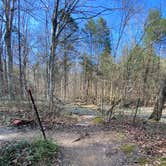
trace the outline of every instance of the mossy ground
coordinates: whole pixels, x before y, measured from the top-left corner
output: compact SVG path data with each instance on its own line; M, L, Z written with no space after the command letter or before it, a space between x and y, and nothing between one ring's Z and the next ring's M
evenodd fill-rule
M93 119L93 124L95 124L95 125L104 123L104 121L101 117L97 117Z
M126 138L124 134L122 132L118 132L116 135L117 139L122 140L124 140Z
M122 146L121 145L121 150L126 154L128 155L134 152L136 148L136 145L134 144L126 144Z

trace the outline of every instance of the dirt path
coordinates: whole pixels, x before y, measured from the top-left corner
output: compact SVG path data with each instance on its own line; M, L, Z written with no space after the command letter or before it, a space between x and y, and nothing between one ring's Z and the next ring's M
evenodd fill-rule
M61 161L59 165L64 166L118 166L133 165L131 166L137 165L135 162L138 156L137 152L138 153L137 149L134 149L131 155L126 154L120 149L127 143L125 136L120 133L113 131L104 131L104 128L101 126L94 126L86 127L78 126L73 128L67 129L61 129L51 130L47 132L47 136L48 136L57 142L61 147L61 151L62 157ZM10 141L18 139L23 139L32 140L32 138L40 137L40 131L36 130L23 129L19 130L0 127L0 143L6 141Z
M91 115L87 114L88 111L81 108L76 108L74 112L80 112L84 115L75 115L78 119L78 123L72 126L60 126L55 129L50 130L46 132L47 137L52 139L57 142L60 146L60 159L59 166L126 166L124 165L131 166L139 165L135 163L135 162L139 156L138 152L138 148L132 149L131 153L126 153L121 149L127 144L131 145L131 141L123 134L119 132L109 129L102 125L93 125L92 121L96 116L96 114L93 115L93 113L91 110ZM36 138L41 136L40 130L34 130L26 128L19 129L13 129L2 127L0 127L0 143L5 141L20 140L24 139L28 140L32 140ZM73 110L73 108L70 109ZM69 108L71 107L66 107Z
M117 138L119 136L115 135L118 133L114 133L102 131L99 131L95 132L89 132L89 135L76 142L72 141L77 139L75 138L80 138L81 134L67 133L62 133L61 137L59 134L55 136L63 148L62 149L63 158L62 163L63 166L69 166L67 165L78 166L117 166L122 166L127 164L127 159L123 152L118 149L121 147L122 143L121 139Z
M165 137L161 136L161 141L152 142L154 140L149 138L149 134L151 134L151 129L157 128L156 129L157 136L159 136L159 131L165 133L164 127L156 128L156 124L152 124L148 123L144 127L142 121L140 121L140 128L134 127L129 125L128 122L123 125L124 121L120 124L116 121L107 125L101 125L101 123L96 123L99 125L94 125L94 118L100 116L95 112L92 111L88 112L90 107L81 107L73 105L69 106L67 104L66 109L66 113L71 113L72 117L78 121L67 121L67 119L55 119L54 114L47 118L51 123L46 122L48 121L43 121L46 128L52 128L46 132L47 137L52 139L57 142L60 147L60 153L59 157L60 161L58 166L134 166L141 165L136 161L140 161L144 162L148 159L153 160L152 153L148 156L149 152L151 152L151 147L155 146L155 150L158 145L162 147L162 143ZM6 141L20 140L25 139L30 141L38 137L42 137L39 129L29 129L26 127L21 128L23 129L9 128L0 125L0 145ZM141 153L142 148L139 143L142 143L142 139L145 140L147 153ZM12 112L11 118L18 118L13 115L17 114ZM155 166L158 164L149 164ZM163 154L163 148L159 148L161 149ZM154 144L161 142L161 144ZM158 153L158 151L154 151L153 147L153 151ZM50 121L53 119L54 121Z

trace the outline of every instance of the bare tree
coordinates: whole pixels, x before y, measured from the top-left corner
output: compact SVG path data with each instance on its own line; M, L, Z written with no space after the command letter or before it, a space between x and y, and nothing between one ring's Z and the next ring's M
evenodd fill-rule
M1 20L0 25L0 96L3 92L4 78L3 65L4 65L3 62L3 23ZM2 12L1 14L3 15Z
M10 99L14 99L13 86L13 61L12 44L12 36L13 20L15 8L15 0L3 0L3 4L5 11L5 20L6 18L5 24L6 22L5 27L6 25L5 30L6 28L5 36L5 40L7 52L8 58L8 75L9 97Z
M118 49L119 49L121 41L123 38L123 36L128 25L132 18L134 18L137 13L138 15L141 11L140 7L138 6L136 6L136 1L132 1L132 2L129 0L122 0L118 3L120 3L120 10L118 10L120 17L120 21L119 28L115 28L118 29L118 35L117 42L115 44L113 52L114 56L115 57L116 57Z
M20 96L23 97L23 77L22 66L22 62L21 47L21 36L20 25L21 27L20 22L20 18L21 20L20 15L20 0L18 0L18 48L19 62L19 74L20 88Z
M53 13L52 16L52 35L50 52L49 61L49 80L48 78L49 98L50 108L52 111L53 103L53 98L55 86L55 67L57 59L56 52L57 47L59 43L59 38L61 34L66 26L66 25L70 23L70 19L69 18L72 13L76 7L79 1L80 0L69 0L65 1L65 2L62 8L62 4L60 0L56 0L54 7Z

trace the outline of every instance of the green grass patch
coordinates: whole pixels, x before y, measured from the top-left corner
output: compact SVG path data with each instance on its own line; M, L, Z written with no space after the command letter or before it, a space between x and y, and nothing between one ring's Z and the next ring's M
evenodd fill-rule
M95 124L95 125L104 123L104 121L101 117L97 117L93 119L93 124Z
M149 163L149 160L147 158L141 157L142 158L138 158L137 162L141 165L145 165Z
M51 165L52 160L54 160L57 156L58 148L57 144L56 144L50 140L45 140L39 139L29 143L28 141L24 141L14 142L3 146L1 150L0 151L0 165L6 166L11 165L19 165L17 166L25 165L29 165L33 166L42 165L38 163L41 163L47 166L47 165Z
M160 163L159 166L166 166L166 157L164 157L160 159Z
M128 155L129 154L133 153L135 151L136 147L136 145L132 144L126 144L122 146L121 149L124 153Z
M121 140L125 139L125 135L121 132L118 132L116 135L117 139Z

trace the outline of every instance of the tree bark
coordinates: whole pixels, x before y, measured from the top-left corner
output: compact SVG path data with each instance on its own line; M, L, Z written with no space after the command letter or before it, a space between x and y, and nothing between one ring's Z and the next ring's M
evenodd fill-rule
M48 89L49 103L50 111L54 110L53 109L53 97L55 86L55 66L56 62L55 64L56 56L56 50L58 42L57 40L58 24L58 13L60 1L58 0L57 0L55 4L53 13L52 18L52 38L50 51L49 64L49 74L48 87L49 91Z
M64 55L64 98L66 101L67 91L67 83L68 79L67 74L67 54L65 50Z
M19 74L20 88L20 95L22 99L23 95L23 80L22 77L23 79L22 75L23 77L22 67L22 63L21 48L21 39L20 24L20 0L18 0L18 47L19 61Z
M3 66L2 55L1 50L0 53L0 97L3 93L3 89L4 87L3 88L4 83L3 74ZM2 49L0 46L0 50Z
M160 86L160 88L159 93L157 97L156 103L155 104L154 109L150 117L148 118L156 121L159 121L161 119L162 113L162 112L166 98L166 77L161 81Z
M4 77L3 64L3 57L2 59L3 49L2 39L1 37L0 40L0 96L3 95L4 82L4 78L3 75ZM0 36L2 37L2 25L1 23L0 32Z
M3 3L5 9L6 25L6 29L5 40L7 52L8 58L8 83L9 95L9 99L12 100L14 99L13 84L13 57L12 50L11 46L12 47L11 43L13 22L14 10L15 0L9 1L11 0L4 1L4 5Z
M23 83L23 87L26 88L27 88L27 80L26 71L27 69L28 55L27 40L27 28L26 31L24 38L23 45L23 62L22 71L23 81L22 79Z

